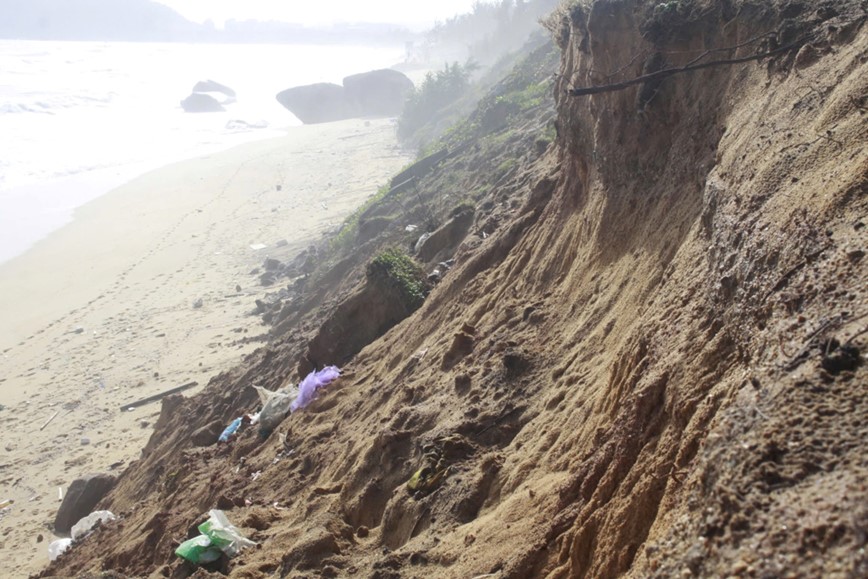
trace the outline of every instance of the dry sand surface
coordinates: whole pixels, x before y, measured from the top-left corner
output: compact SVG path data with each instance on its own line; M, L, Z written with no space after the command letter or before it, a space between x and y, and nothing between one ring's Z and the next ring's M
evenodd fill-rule
M119 474L145 444L160 406L153 404L122 412L123 405L194 380L202 388L214 374L231 367L262 343L254 339L268 331L251 312L254 299L266 291L251 272L268 256L291 259L320 234L334 227L410 159L395 143L393 123L388 120L352 121L294 128L287 137L254 143L154 171L77 210L74 222L41 242L24 255L0 266L0 413L3 453L0 459L0 500L13 499L15 505L0 512L0 553L7 576L22 577L45 566L59 491L81 474L106 471Z

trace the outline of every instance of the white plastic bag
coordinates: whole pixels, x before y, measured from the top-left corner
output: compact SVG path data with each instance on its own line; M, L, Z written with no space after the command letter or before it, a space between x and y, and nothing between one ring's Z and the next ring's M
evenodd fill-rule
M260 424L260 431L264 433L269 433L275 429L282 421L289 412L290 408L298 393L298 389L293 386L281 389L273 392L259 386L255 386L263 405L259 418Z
M230 523L230 522L222 510L209 510L209 519L198 527L200 531L209 538L212 544L220 549L230 557L234 557L240 552L242 548L255 546L256 543L244 537L236 527Z
M52 562L56 560L59 556L69 548L73 541L71 538L65 538L56 540L50 543L48 547L49 556L49 560Z
M114 514L109 511L96 511L78 521L71 529L71 534L72 540L77 540L86 536L89 534L97 523L113 521L117 518Z

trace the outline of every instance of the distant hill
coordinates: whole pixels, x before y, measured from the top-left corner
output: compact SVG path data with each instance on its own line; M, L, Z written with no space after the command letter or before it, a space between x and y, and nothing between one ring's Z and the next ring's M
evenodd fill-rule
M419 37L407 29L394 24L343 24L325 28L308 28L301 25L281 22L240 21L230 20L224 30L217 30L210 26L191 22L167 6L150 0L0 0L0 38L11 39L62 40L194 42L253 43L362 44L368 45L399 44Z
M0 0L0 38L68 40L108 40L153 41L195 40L206 33L205 27L189 21L167 6L148 0Z

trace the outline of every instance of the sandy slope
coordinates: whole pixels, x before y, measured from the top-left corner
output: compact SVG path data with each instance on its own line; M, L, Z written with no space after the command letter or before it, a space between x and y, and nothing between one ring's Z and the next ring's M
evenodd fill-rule
M15 499L13 509L0 512L0 555L10 576L23 576L45 565L51 525L58 505L58 489L82 473L105 471L135 458L151 431L158 404L120 413L124 404L194 380L204 386L213 375L234 365L260 343L241 341L267 331L250 312L255 298L265 291L250 272L268 256L292 258L317 235L334 226L409 159L396 145L390 120L352 121L294 129L287 137L245 145L229 151L173 165L148 174L78 210L75 221L0 269L0 399L3 455L0 459L0 500ZM252 250L254 243L267 245L266 249Z

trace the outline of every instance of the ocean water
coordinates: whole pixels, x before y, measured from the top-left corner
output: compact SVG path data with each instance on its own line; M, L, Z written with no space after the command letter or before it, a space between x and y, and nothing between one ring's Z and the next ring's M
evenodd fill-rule
M344 76L395 64L401 60L404 49L343 46L240 45L24 41L0 40L0 263L22 253L35 242L72 219L75 208L146 171L173 162L202 155L248 141L281 135L301 123L275 100L276 93L292 86L317 82L340 82ZM198 80L213 79L236 90L237 100L224 113L186 114L179 105Z

